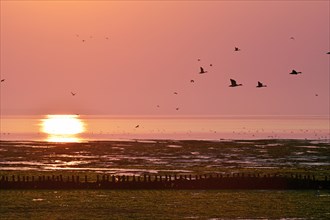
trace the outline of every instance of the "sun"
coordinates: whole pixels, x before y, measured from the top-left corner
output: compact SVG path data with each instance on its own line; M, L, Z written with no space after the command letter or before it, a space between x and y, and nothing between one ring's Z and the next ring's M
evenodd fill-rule
M77 134L81 133L85 131L84 123L79 119L77 115L47 115L46 119L43 119L41 124L42 128L42 132L48 134L48 141L55 142L53 141L60 142L75 142L77 139Z

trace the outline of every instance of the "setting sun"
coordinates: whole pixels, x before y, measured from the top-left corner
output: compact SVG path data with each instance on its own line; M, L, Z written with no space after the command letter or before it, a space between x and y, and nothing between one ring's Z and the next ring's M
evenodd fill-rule
M48 115L47 118L42 121L42 130L43 132L48 134L49 135L48 140L54 142L54 141L67 142L74 142L78 140L79 139L75 136L78 134L83 132L84 130L84 123L75 115Z

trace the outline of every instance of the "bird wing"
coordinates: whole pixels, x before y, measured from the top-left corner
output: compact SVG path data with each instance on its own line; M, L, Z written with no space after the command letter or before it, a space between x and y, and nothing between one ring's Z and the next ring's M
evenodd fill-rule
M201 66L200 68L200 72L203 73L204 71L204 70Z
M236 85L237 84L235 80L234 79L230 79L232 85Z
M262 83L258 81L258 87L262 87L264 85Z

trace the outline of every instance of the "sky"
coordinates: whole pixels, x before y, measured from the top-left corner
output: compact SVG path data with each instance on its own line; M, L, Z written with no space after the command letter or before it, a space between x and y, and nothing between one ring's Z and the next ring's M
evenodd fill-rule
M330 1L324 1L1 1L1 78L6 80L1 82L0 109L2 115L82 114L87 115L170 115L176 116L191 115L329 115L329 77L330 55L326 54L330 49ZM231 78L244 85L236 88L229 87ZM268 86L264 88L256 88L258 80ZM303 73L295 75L288 74L294 69ZM199 74L200 67L204 68L208 73ZM241 51L234 51L234 47L238 47Z

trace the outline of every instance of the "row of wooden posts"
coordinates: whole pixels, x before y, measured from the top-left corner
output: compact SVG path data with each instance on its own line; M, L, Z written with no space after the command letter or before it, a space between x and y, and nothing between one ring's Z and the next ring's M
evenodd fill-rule
M62 175L42 176L35 177L33 176L1 176L0 181L0 189L6 190L7 189L330 189L330 179L326 176L321 179L317 179L312 175L292 175L288 176L282 175L235 174L218 174L214 175L149 175L135 176L97 175L95 180L87 177L81 178L77 175L63 177Z
M164 181L187 180L191 180L210 179L217 178L215 179L224 178L287 178L296 179L311 180L316 181L315 175L298 175L290 174L292 175L270 174L265 175L255 174L234 173L232 174L219 174L211 175L213 174L205 175L156 175L144 175L140 176L116 175L96 175L96 180L90 180L86 174L83 179L78 175L74 175L63 177L63 175L58 175L46 176L44 175L36 177L34 176L29 176L11 175L13 176L2 175L0 179L1 182L37 182L35 181L42 182L48 181L57 182L119 182L127 182L131 181L136 182L147 182L158 181L162 182ZM330 180L327 176L324 176L324 182Z

